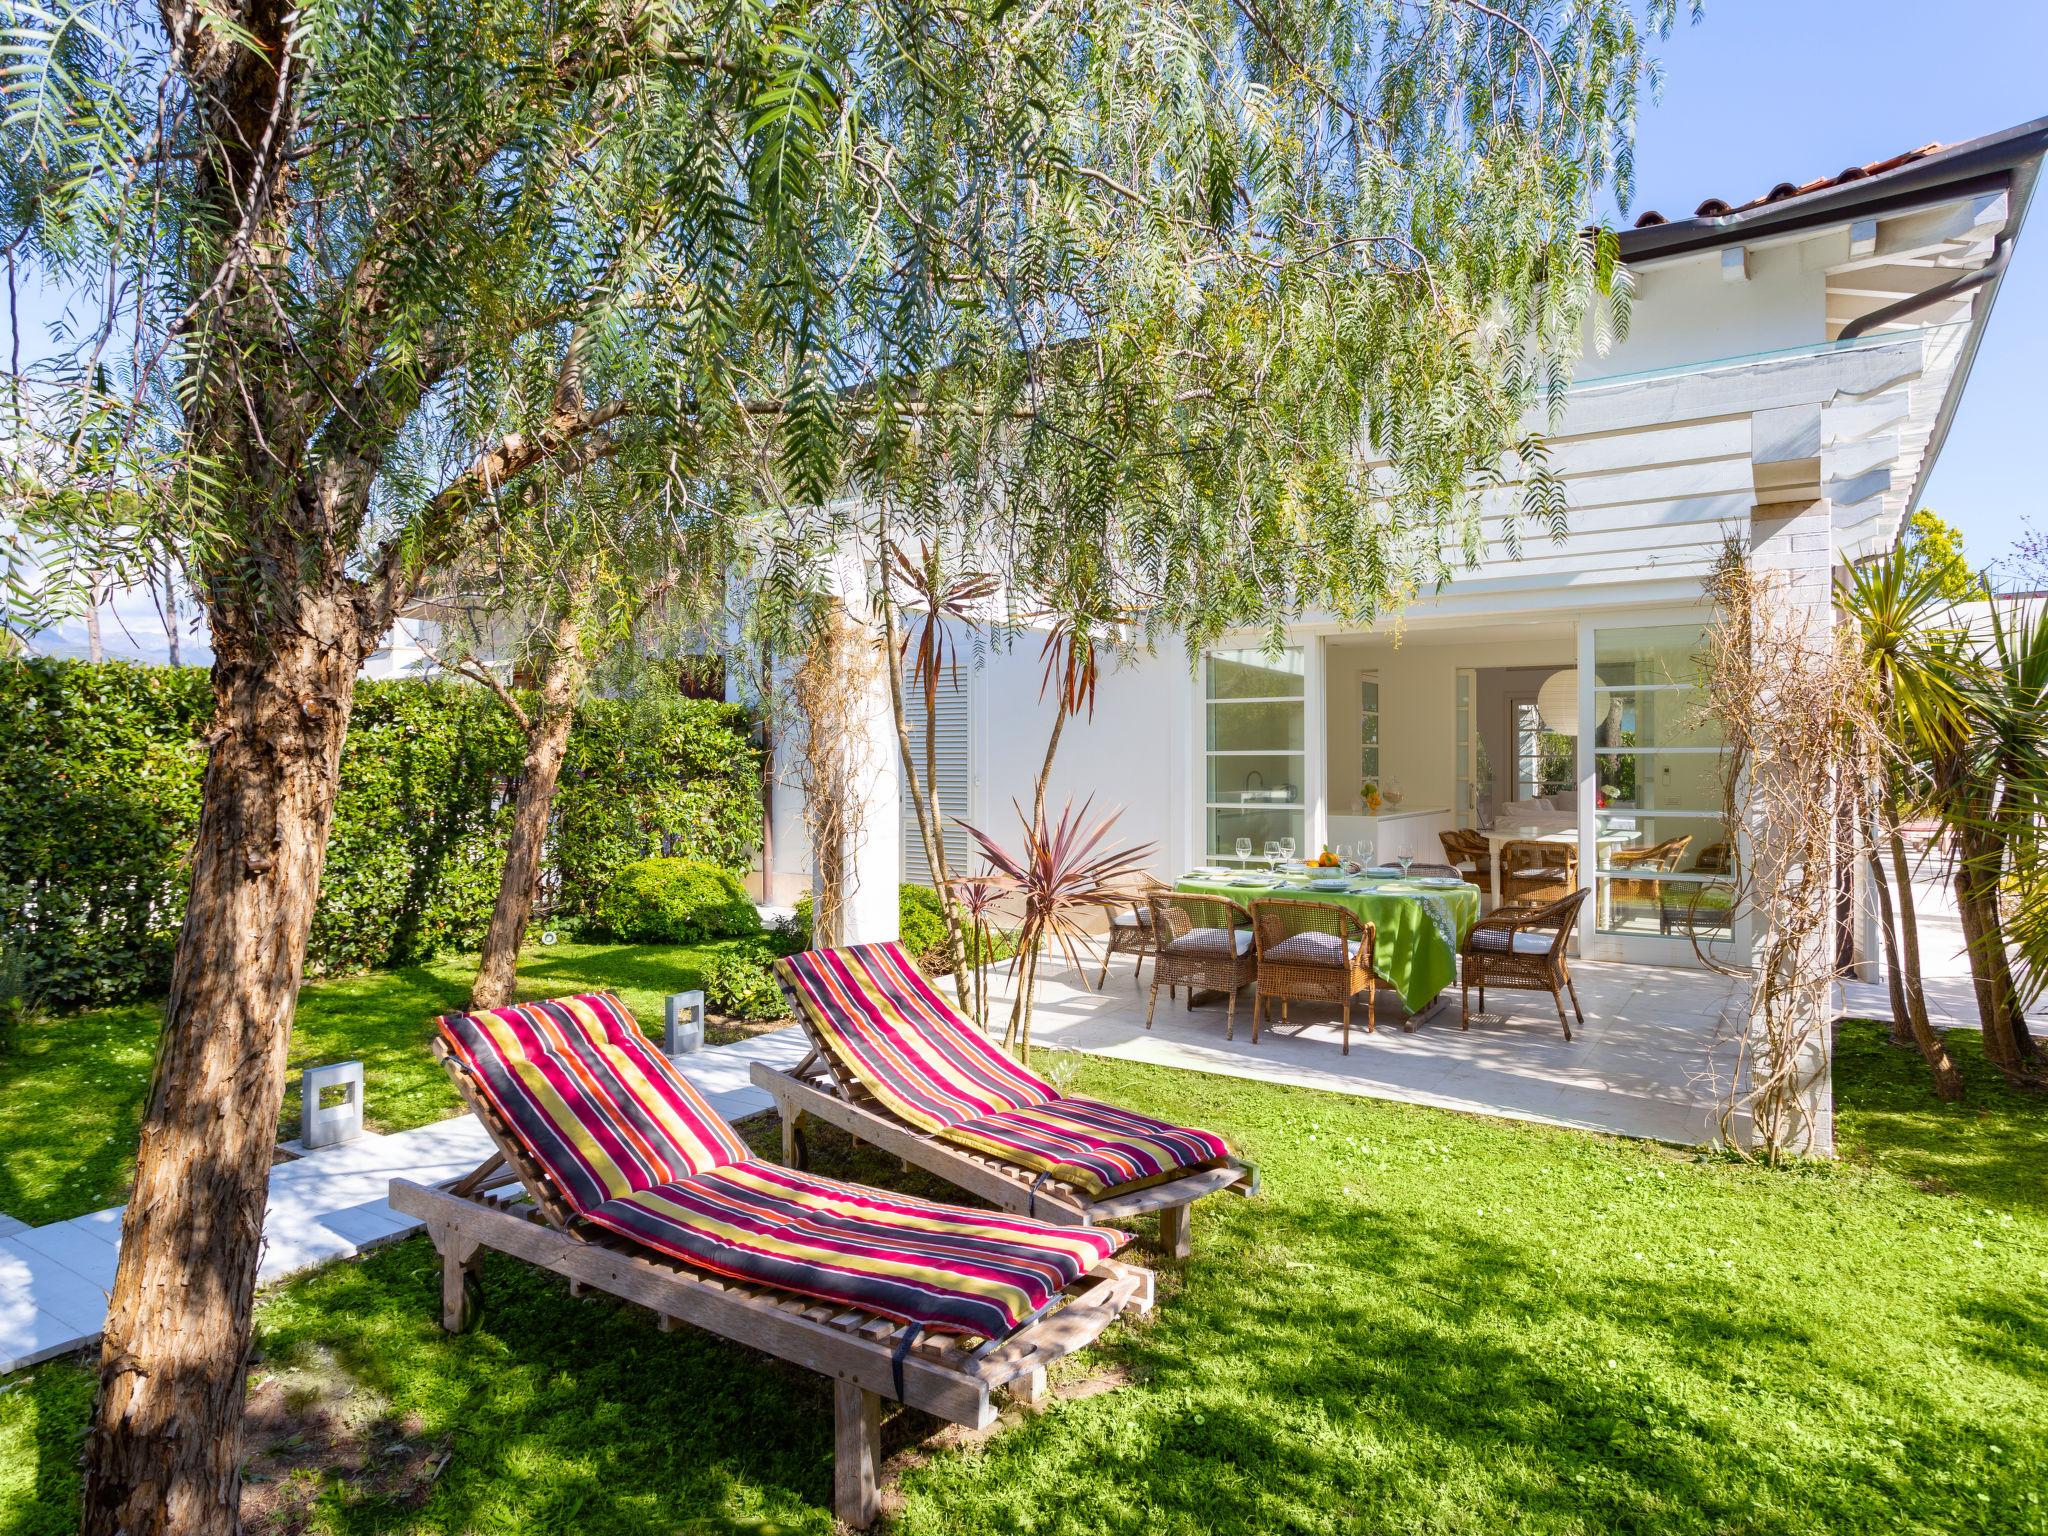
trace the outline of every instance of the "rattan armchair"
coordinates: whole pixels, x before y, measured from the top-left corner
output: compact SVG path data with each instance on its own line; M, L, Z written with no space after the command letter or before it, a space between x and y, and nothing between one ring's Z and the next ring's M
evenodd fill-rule
M1250 914L1240 905L1220 896L1161 891L1148 896L1154 940L1154 973L1145 1028L1151 1029L1159 988L1188 987L1188 1005L1191 1010L1197 986L1227 992L1226 1038L1234 1038L1234 1019L1238 991L1256 983L1258 965Z
M1336 1003L1342 1008L1343 1055L1349 1052L1352 1000L1362 990L1366 995L1367 1032L1376 1032L1376 977L1373 969L1375 928L1347 908L1331 903L1279 899L1253 902L1251 911L1257 942L1257 996L1254 1008L1252 1041L1256 1045L1267 1001L1278 999L1284 1023L1290 1000Z
M1472 987L1479 989L1479 1007L1484 1011L1486 987L1550 992L1567 1042L1571 1040L1571 1024L1564 1011L1563 997L1570 995L1573 1012L1583 1026L1584 1018L1572 981L1566 953L1572 930L1590 891L1582 888L1542 905L1503 907L1475 923L1460 951L1463 1012L1460 1029L1469 1029Z
M1111 909L1111 919L1097 985L1098 992L1104 987L1111 959L1120 954L1136 955L1133 975L1134 989L1142 985L1142 969L1146 958L1154 952L1154 923L1149 901L1153 895L1170 891L1170 887L1149 876L1124 901Z
M1438 835L1452 872L1488 895L1492 894L1492 861L1490 845L1482 833L1471 829L1441 830Z
M1571 844L1533 840L1517 840L1504 843L1501 852L1501 900L1506 903L1529 902L1551 902L1565 898L1579 888L1577 850Z
M1614 849L1606 855L1606 864L1615 871L1663 872L1676 870L1691 840L1691 835L1682 835L1651 846ZM1611 893L1614 900L1644 901L1654 897L1657 882L1646 878L1632 878L1618 874L1609 878Z

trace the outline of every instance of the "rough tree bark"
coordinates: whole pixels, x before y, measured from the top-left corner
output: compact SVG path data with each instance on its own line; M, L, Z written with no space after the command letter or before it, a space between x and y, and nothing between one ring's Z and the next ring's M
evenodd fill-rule
M2032 1068L2016 983L2010 965L1998 904L1998 871L2001 844L1996 832L1986 825L1966 820L1955 828L1958 855L1954 878L1958 911L1968 951L1986 1058L2007 1075L2021 1076Z
M293 621L214 622L216 701L187 915L181 932L101 1352L100 1393L88 1448L82 1527L85 1536L228 1536L237 1530L242 1446L239 1432L264 1208L291 1025L326 844L355 677L366 648L352 595L337 586L299 601Z
M472 1009L498 1008L515 1000L518 953L531 917L547 827L586 666L582 645L583 593L580 587L559 617L553 634L537 712L530 718L506 689L499 692L526 734L527 746L515 799L505 866L470 1000Z
M1908 1048L1915 1044L1900 972L1900 948L1889 883L1876 842L1872 841L1869 853L1869 863L1873 887L1876 893L1892 1017L1889 1029L1890 1044Z

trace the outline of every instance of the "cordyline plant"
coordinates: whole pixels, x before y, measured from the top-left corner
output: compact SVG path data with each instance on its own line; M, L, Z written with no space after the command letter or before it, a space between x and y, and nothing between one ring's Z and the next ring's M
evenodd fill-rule
M1020 804L1015 807L1024 832L1022 843L1012 852L981 829L967 825L994 873L1003 880L1024 911L1010 968L1015 982L1012 1010L1002 1043L1021 1060L1028 1059L1032 1007L1042 953L1055 945L1078 971L1082 964L1079 945L1086 942L1083 917L1130 901L1129 883L1144 870L1153 848L1148 844L1128 848L1103 846L1121 809L1091 823L1088 819L1092 799L1076 809L1070 799L1050 826L1043 816L1028 817Z
M918 535L965 520L1008 580L1086 548L1152 598L1151 621L1208 637L1317 606L1363 620L1478 550L1478 486L1517 476L1536 527L1561 530L1560 490L1530 429L1532 407L1560 407L1585 326L1626 323L1614 237L1582 233L1603 183L1627 196L1631 124L1651 33L1672 24L1676 0L974 0L939 8L923 0L463 0L419 7L360 0L2 0L9 61L0 82L0 250L69 306L67 326L7 390L8 629L31 631L128 547L184 551L214 644L216 709L192 878L109 1312L83 1494L90 1536L231 1532L239 1495L239 1424L269 1152L355 674L400 611L474 540L525 476L632 459L733 528L771 507L763 601L816 608L805 555L840 541L839 491L889 487Z
M992 958L994 936L999 930L999 904L1013 891L1009 880L986 873L949 879L945 890L958 907L959 914L966 928L968 1009L978 1028L986 1034L988 1026L987 968Z

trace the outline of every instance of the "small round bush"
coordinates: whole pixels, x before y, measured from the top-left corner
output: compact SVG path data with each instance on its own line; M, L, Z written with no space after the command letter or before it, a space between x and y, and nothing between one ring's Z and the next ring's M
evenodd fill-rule
M611 937L624 942L686 944L712 939L749 936L760 932L760 916L735 873L716 865L678 858L652 858L622 866L598 903L596 925Z
M731 1018L747 1020L777 1019L787 1012L787 1005L769 969L771 957L767 951L750 945L727 949L713 956L702 972L707 1006Z

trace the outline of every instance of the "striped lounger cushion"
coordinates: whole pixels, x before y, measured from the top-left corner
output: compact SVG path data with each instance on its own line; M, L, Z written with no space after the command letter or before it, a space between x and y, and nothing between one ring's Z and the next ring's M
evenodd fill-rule
M899 1119L932 1135L1068 1182L1091 1196L1134 1189L1228 1162L1230 1147L1213 1133L1174 1125L1125 1109L1067 1096L1017 1062L957 1016L895 942L802 953L776 961L783 982L836 1062Z
M441 1035L487 1099L580 1217L704 1270L870 1311L937 1331L1000 1338L1045 1310L1066 1287L1129 1240L1121 1231L1057 1226L1014 1216L923 1201L780 1168L760 1161L677 1070L648 1042L623 1004L609 994L594 994L437 1019Z

